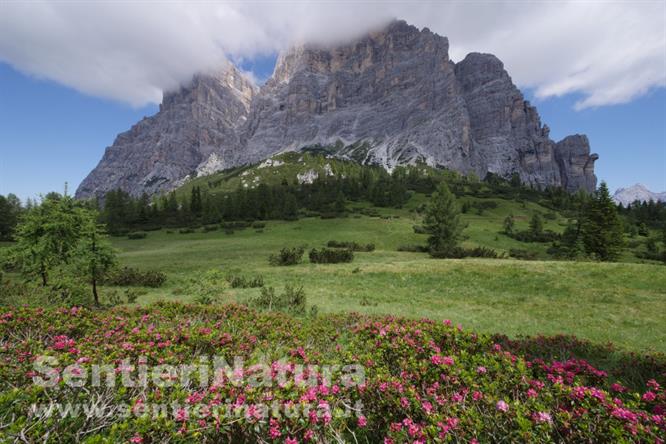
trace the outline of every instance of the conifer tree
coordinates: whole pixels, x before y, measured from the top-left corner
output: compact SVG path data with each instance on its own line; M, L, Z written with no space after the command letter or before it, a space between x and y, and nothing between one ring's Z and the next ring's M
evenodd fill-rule
M445 182L442 182L438 187L427 208L424 220L424 229L431 235L428 239L428 247L431 253L447 253L452 251L458 245L464 226L460 220L460 212L456 203L455 197L449 190Z
M530 221L529 228L531 235L536 238L543 234L543 221L541 217L537 212L532 217Z
M588 204L584 214L584 219L582 225L583 242L585 246L586 253L603 261L615 261L619 256L624 243L623 234L623 227L617 212L617 209L611 197L607 185L602 181L593 198Z

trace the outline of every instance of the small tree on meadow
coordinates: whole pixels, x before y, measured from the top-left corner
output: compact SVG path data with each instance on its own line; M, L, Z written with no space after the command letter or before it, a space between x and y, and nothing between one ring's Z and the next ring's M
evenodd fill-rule
M624 243L624 232L621 220L618 215L616 206L611 197L607 185L602 181L593 198L589 203L584 213L584 220L582 224L582 228L583 242L585 246L585 250L588 255L592 255L603 261L615 261L619 256Z
M97 284L103 277L116 263L116 255L114 250L111 245L103 226L97 223L97 212L93 210L84 210L82 217L82 221L79 239L76 252L77 269L82 272L91 285L92 293L95 304L99 305L99 297L97 289Z
M538 213L537 213L532 216L532 217L529 224L529 230L532 235L536 237L541 236L543 233L543 221L541 217Z
M50 194L45 197L40 205L33 207L25 213L16 230L16 244L14 250L16 259L24 274L39 276L42 286L47 286L49 273L54 267L68 264L79 239L82 217L80 208L71 197L54 194Z
M513 215L511 214L505 218L503 223L504 231L507 235L512 235L515 227L515 219Z
M460 219L460 211L457 205L455 196L450 191L446 184L442 182L433 196L426 210L423 226L426 232L430 234L428 241L428 248L431 253L442 252L446 253L451 251L458 245L464 226Z

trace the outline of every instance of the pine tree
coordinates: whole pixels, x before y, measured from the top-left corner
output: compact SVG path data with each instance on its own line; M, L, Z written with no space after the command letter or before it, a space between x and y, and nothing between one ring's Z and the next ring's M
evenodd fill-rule
M570 259L576 259L583 255L585 251L580 232L580 222L575 223L570 221L562 235L562 238L560 244L560 255L565 258Z
M543 233L543 221L541 217L537 212L532 217L529 224L529 230L532 236L536 238L541 236Z
M77 269L84 274L90 283L93 297L95 305L100 305L97 284L102 278L116 263L116 256L105 232L104 226L97 223L98 216L96 211L92 210L84 210L81 214L81 223L78 243L75 256L78 265Z
M617 209L611 197L606 183L602 181L593 198L589 203L584 213L584 219L582 225L583 242L585 246L586 253L603 261L612 261L617 260L624 244L623 234L623 227L617 212Z
M190 210L192 214L196 217L201 215L202 209L202 201L200 187L194 186L191 191Z
M428 239L428 246L431 253L445 253L450 252L457 246L463 230L464 226L460 220L460 212L457 206L455 197L449 190L446 183L442 182L433 196L427 208L424 220L424 229L431 235Z
M515 219L512 213L504 219L503 225L504 229L504 233L508 235L512 235L515 227Z
M285 196L284 206L282 211L284 220L298 220L298 204L296 196L292 193L288 191Z

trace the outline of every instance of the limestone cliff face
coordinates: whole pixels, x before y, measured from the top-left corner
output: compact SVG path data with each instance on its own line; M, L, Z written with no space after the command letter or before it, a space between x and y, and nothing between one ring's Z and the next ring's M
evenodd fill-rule
M280 55L273 75L258 92L232 68L221 79L197 76L193 85L166 96L158 114L141 122L118 138L97 167L80 187L77 195L86 196L121 186L134 194L165 190L182 181L185 176L260 161L278 152L316 145L335 147L335 154L366 163L377 163L389 168L402 164L422 162L484 177L489 171L506 177L517 171L523 181L538 186L561 186L571 191L582 189L590 191L595 188L594 163L598 156L591 154L586 136L570 136L559 142L550 140L548 126L542 125L536 109L529 104L512 82L501 61L492 55L473 53L457 64L449 60L447 39L425 29L421 30L397 20L381 31L333 48L302 46ZM227 81L230 72L235 81Z
M158 113L137 123L128 131L118 135L112 146L107 148L98 166L86 177L77 190L76 197L88 197L101 194L113 189L121 188L136 196L144 192L151 194L167 190L189 175L196 173L197 168L205 168L212 158L226 159L232 151L241 149L239 131L246 121L251 101L257 90L236 68L229 66L215 74L207 75L201 74L194 77L189 85L184 86L177 91L165 93ZM225 163L221 160L217 169L225 168Z

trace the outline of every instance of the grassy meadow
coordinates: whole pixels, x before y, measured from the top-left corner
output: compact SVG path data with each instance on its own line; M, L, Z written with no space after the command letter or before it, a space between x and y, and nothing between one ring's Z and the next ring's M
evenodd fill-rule
M287 283L303 285L309 306L316 305L318 312L355 312L406 316L414 318L449 319L469 329L512 336L543 334L573 334L597 343L611 342L627 350L666 351L666 273L663 266L650 264L573 262L540 260L532 261L485 259L435 260L424 253L398 252L398 245L424 243L425 235L414 234L412 226L420 221L409 208L420 204L416 196L404 210L378 209L384 218L355 215L337 219L306 218L295 222L268 221L262 232L249 228L230 234L220 231L180 234L178 230L149 232L147 239L135 240L114 237L113 244L119 249L121 265L164 271L169 277L164 287L143 290L137 303L146 304L159 300L194 301L191 289L210 270L217 270L224 275L263 276L266 284L280 290ZM480 215L473 212L462 217L469 225L465 232L468 246L483 245L502 251L518 248L536 251L544 259L548 244L521 243L500 233L503 218L510 213L516 216L518 229L526 228L531 213L545 210L534 204L521 204L495 199L501 205ZM303 263L289 267L270 267L267 256L286 246L320 247L330 240L375 243L376 251L369 253L355 253L353 264L311 265L305 254ZM233 289L225 282L220 282L216 302L245 302L259 295L259 289ZM546 220L545 228L557 231L563 228L565 220Z

